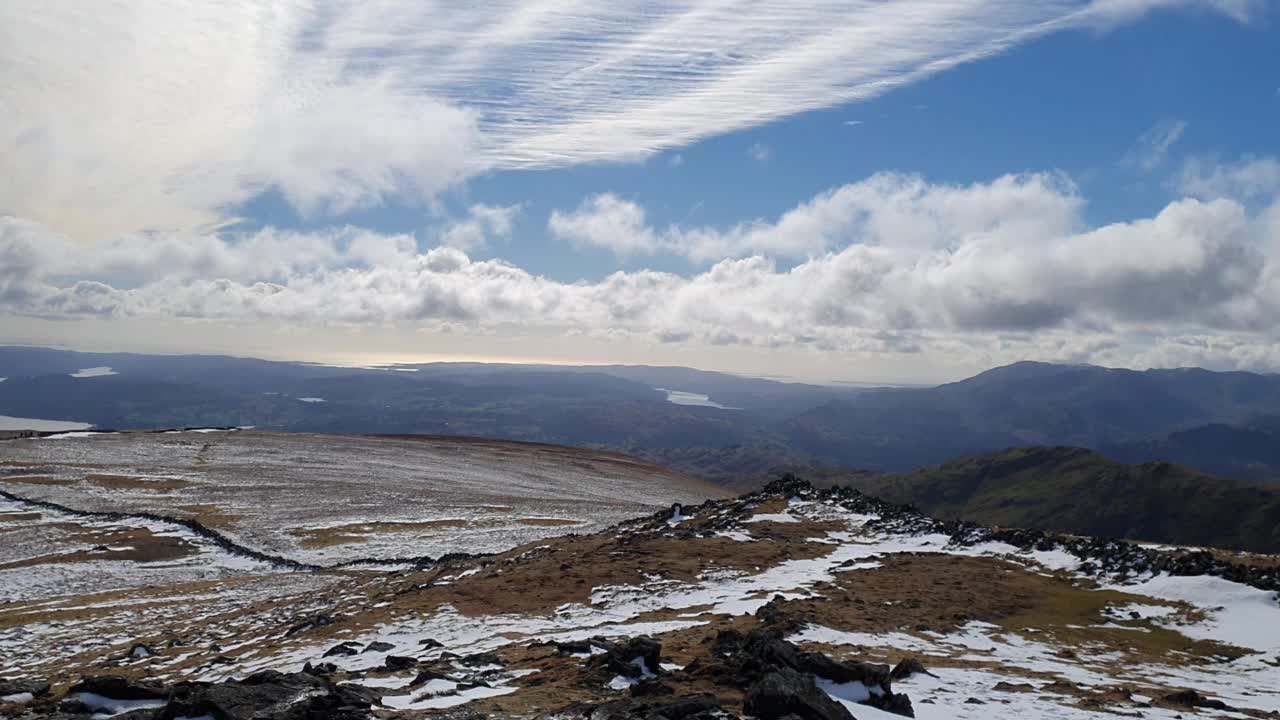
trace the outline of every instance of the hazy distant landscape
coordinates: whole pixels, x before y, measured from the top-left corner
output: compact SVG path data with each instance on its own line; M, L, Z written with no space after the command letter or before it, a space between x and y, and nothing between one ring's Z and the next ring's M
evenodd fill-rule
M0 415L88 423L99 428L253 427L273 431L379 434L421 433L546 442L632 453L713 480L732 482L782 466L855 469L902 472L968 455L1036 445L1084 447L1128 464L1166 460L1232 480L1280 481L1280 375L1188 369L1139 371L1021 362L954 383L924 388L856 388L790 383L681 368L613 366L578 367L444 363L380 369L347 368L220 357L77 353L57 350L8 347L0 353ZM72 377L85 368L111 368L112 374Z

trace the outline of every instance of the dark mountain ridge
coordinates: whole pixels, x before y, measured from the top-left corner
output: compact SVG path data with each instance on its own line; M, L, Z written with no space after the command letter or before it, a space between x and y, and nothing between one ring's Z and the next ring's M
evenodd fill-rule
M810 385L675 367L435 363L379 368L355 368L213 356L160 356L124 353L81 353L40 348L0 348L0 415L84 422L114 428L252 425L267 430L342 433L431 433L556 443L629 452L722 482L759 475L780 464L902 472L959 457L1027 445L1071 445L1103 451L1125 461L1170 460L1237 479L1280 481L1280 375L1191 369L1131 371L1083 365L1016 363L938 387L858 388ZM731 409L674 403L658 388L701 395ZM72 379L71 372L106 365L120 374Z

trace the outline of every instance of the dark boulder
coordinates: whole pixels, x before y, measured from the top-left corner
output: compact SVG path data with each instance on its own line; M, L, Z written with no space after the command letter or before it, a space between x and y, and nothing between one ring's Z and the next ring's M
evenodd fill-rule
M895 680L899 680L906 679L914 675L919 674L932 675L917 658L903 658L892 670L889 675L890 679Z
M156 715L156 720L173 720L177 718L211 716L220 720L310 720L330 717L335 720L363 720L370 717L370 708L381 697L371 689L349 685L336 685L326 678L304 673L286 674L269 670L254 674L241 681L228 681L218 684L186 682L174 686L168 704Z
M390 643L379 641L374 641L367 645L362 652L369 653L369 652L380 653L384 653L392 650L396 647Z
M353 656L361 652L351 643L342 643L332 647L324 653L322 657L349 656Z
M850 662L838 661L818 653L803 653L798 656L797 669L837 683L860 682L867 686L884 690L890 685L890 668L886 665L858 662Z
M132 680L118 676L95 676L83 679L68 690L68 696L83 693L88 693L115 700L158 700L168 698L168 692L162 687L156 684Z
M307 632L316 628L327 626L333 624L334 619L328 615L324 614L318 614L295 623L286 630L285 637L290 637Z
M816 686L813 676L797 672L788 668L782 668L766 675L749 690L744 701L744 712L763 720L777 720L781 718L791 716L801 720L855 720L847 709Z
M51 687L50 683L30 680L12 680L0 678L0 696L6 696L24 694L30 694L34 697L40 697L46 695L49 691Z
M410 657L389 655L384 659L384 667L389 670L394 671L401 671L411 669L417 666L418 662L415 658Z
M427 669L419 672L409 686L411 688L419 686L433 680L451 680L450 675L431 669Z
M493 653L476 653L462 658L458 662L468 667L478 667L495 665L500 666L505 665L500 657Z
M678 698L635 698L598 705L579 704L562 709L548 716L558 718L578 717L593 720L711 720L725 717L719 700L711 696L690 696Z
M131 660L150 658L157 654L153 648L143 643L135 643L130 649L125 658Z
M604 669L611 673L629 678L639 678L658 675L660 673L661 643L646 637L629 638L625 643L612 643L593 640L592 644L605 650L603 654L592 656L588 662L588 667L595 669Z
M863 703L885 711L912 717L913 711L906 695L892 692L890 670L887 665L859 662L840 661L818 653L804 652L770 631L757 629L746 635L732 630L721 632L713 643L711 657L696 661L685 668L684 673L713 683L751 692L767 678L776 674L787 680L794 675L808 679L818 692L826 693L815 687L817 678L836 683L860 682L870 690L870 697Z
M1193 690L1185 690L1167 695L1162 698L1165 703L1172 705L1189 708L1201 708L1221 710L1231 710L1232 708L1222 701L1208 698Z

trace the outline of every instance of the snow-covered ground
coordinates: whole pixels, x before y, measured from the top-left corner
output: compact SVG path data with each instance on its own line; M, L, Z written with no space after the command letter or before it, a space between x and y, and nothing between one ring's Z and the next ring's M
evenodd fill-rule
M694 503L725 494L717 488L606 453L510 444L241 432L150 434L110 434L75 431L40 440L7 441L3 447L3 461L41 464L41 475L72 481L68 484L8 484L0 465L0 489L80 509L184 515L181 506L209 506L237 520L218 529L241 544L310 563L329 565L354 558L434 556L457 552L491 552L566 532L590 532L676 502ZM186 486L162 490L143 483L108 487L83 480L90 472L141 479L177 479Z
M1096 712L1073 705L1075 698L1041 689L1058 680L1074 684L1084 694L1126 686L1139 695L1169 686L1193 688L1236 707L1262 711L1280 710L1280 606L1272 594L1216 578L1175 578L1161 575L1131 583L1102 585L1154 601L1116 609L1119 613L1137 612L1187 636L1225 642L1256 651L1232 662L1190 663L1182 654L1170 654L1165 661L1125 666L1121 654L1083 646L1066 655L1063 646L1046 637L1008 632L988 623L971 622L952 633L921 632L857 633L810 625L788 639L797 643L858 649L881 648L915 654L934 670L934 677L917 675L894 686L912 696L919 718L1097 718ZM588 603L564 605L549 616L509 615L469 617L446 605L431 614L388 623L366 633L342 638L362 643L385 642L400 648L416 648L423 639L442 643L434 653L474 654L533 639L566 641L590 638L653 635L704 625L715 617L753 614L776 595L787 599L817 596L817 588L840 574L871 571L889 556L924 552L1019 559L1037 567L1039 558L1058 567L1079 565L1080 560L1062 553L1021 552L1010 546L991 543L974 548L952 547L946 535L896 535L867 531L869 517L842 512L828 504L794 503L785 512L757 515L753 521L786 523L839 517L848 523L848 531L827 533L831 551L822 557L787 561L755 573L718 572L693 583L657 578L638 585L596 587ZM277 668L294 671L323 654L325 644L299 639L275 655L256 658L245 669ZM827 684L831 696L848 703L858 718L898 717L850 702L850 688ZM343 669L359 671L378 667L380 657L365 654L330 659ZM1203 619L1192 623L1159 601L1186 603L1203 613ZM1144 707L1144 717L1183 718L1187 712ZM1020 693L992 690L1001 680L1036 687ZM1246 717L1236 712L1206 711L1213 717ZM751 543L750 521L736 538ZM643 620L662 613L675 618L662 621Z
M1090 700L1107 696L1105 709L1152 718L1204 717L1237 718L1280 710L1280 605L1275 594L1211 576L1134 575L1126 579L1085 577L1081 559L1063 550L1026 551L995 541L964 547L944 533L895 530L878 513L850 511L840 500L814 491L803 497L691 505L611 530L587 557L555 555L557 539L523 547L500 560L468 559L435 571L292 573L227 554L204 539L156 520L136 524L161 538L180 534L195 552L163 563L43 565L0 571L0 586L20 601L0 608L0 676L108 652L118 662L137 663L158 678L218 681L266 669L294 672L321 661L387 695L383 703L392 710L425 711L519 696L524 676L539 670L455 665L460 676L415 683L417 671L384 668L388 655L405 655L426 662L548 643L647 636L664 640L731 626L780 599L778 606L846 602L890 567L929 558L994 567L1079 596L1105 592L1102 611L1058 626L1008 626L967 618L937 631L909 623L887 630L808 620L788 631L787 641L844 659L917 657L931 672L895 681L893 690L910 695L918 718L1096 719ZM519 575L533 557L556 557L550 568L597 563L600 578L627 552L645 558L642 573L594 583L574 599L534 610L478 612L464 603L512 578L513 592L535 593L554 578ZM29 504L0 502L0 517L18 518L0 551L0 566L32 557L45 536L67 523L94 524L41 509L36 520ZM755 564L700 565L696 576L664 572L668 559L645 554L648 541L697 559L702 542L715 543L729 560L774 543L792 542L787 551ZM872 691L867 685L819 679L818 686L860 718L898 717L861 704ZM199 637L151 656L126 657L133 627L161 637L188 629ZM1147 702L1185 687L1237 709L1149 707ZM1181 638L1163 650L1129 651L1125 644L1170 631ZM625 696L634 681L621 675L600 682L599 692ZM209 478L190 467L163 476L204 485ZM326 655L338 642L391 649ZM102 594L116 577L130 577L128 592ZM141 588L163 577L181 581L165 590ZM361 459L383 469L397 466L377 454ZM662 678L682 673L678 665L664 664ZM466 515L441 509L433 517L460 518ZM893 597L886 606L917 598ZM484 684L461 679L481 674ZM498 584L468 587L487 578ZM572 657L586 664L592 652Z

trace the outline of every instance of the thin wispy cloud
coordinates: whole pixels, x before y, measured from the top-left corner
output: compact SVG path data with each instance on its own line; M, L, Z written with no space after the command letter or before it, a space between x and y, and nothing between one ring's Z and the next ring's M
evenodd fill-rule
M316 0L312 2L119 2L106 11L95 4L11 0L0 7L0 213L31 218L84 238L147 228L208 227L228 222L235 206L271 188L305 214L335 214L396 199L425 201L478 171L635 159L793 114L877 95L1060 28L1075 26L1123 4L1126 17L1176 2L1096 0L851 0L841 3L783 0L590 3L580 0L413 3L392 1ZM1244 18L1248 3L1217 0L1219 10Z
M769 162L772 156L772 151L770 147L764 144L758 142L752 144L747 150L747 155L756 162L761 164Z
M1222 163L1208 158L1191 158L1184 164L1180 173L1171 183L1172 189L1190 196L1206 199L1227 197L1248 200L1267 199L1280 197L1280 161L1273 157L1248 157L1232 163Z
M1144 172L1151 172L1162 166L1167 160L1170 150L1183 136L1188 126L1186 121L1175 118L1165 118L1141 135L1135 145L1122 160L1123 165L1134 167Z

